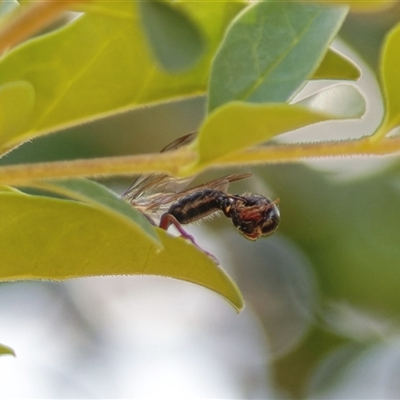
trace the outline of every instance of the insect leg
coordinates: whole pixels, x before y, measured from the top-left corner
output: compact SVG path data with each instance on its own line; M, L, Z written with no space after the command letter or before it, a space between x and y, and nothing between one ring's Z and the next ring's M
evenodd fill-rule
M197 248L208 256L213 259L213 260L216 264L220 264L219 260L212 254L208 252L199 246L196 242L193 236L189 234L183 229L181 225L178 221L172 214L166 213L162 215L160 220L159 227L165 230L168 230L169 226L173 225L179 232L183 238L187 239L188 240Z
M168 230L169 226L173 225L185 239L187 239L193 243L194 244L196 244L194 237L189 234L183 229L181 225L178 221L173 215L169 213L164 213L166 214L163 214L160 220L159 227L165 230Z

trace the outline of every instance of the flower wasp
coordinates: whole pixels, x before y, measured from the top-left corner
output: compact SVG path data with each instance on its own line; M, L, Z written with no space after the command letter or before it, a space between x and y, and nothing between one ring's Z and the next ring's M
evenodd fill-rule
M277 229L280 219L278 204L279 199L272 201L268 198L259 194L247 193L240 195L227 194L228 185L232 182L249 177L250 173L233 174L225 176L186 190L193 178L186 178L178 179L166 174L156 173L145 176L139 176L125 192L122 196L136 208L145 214L152 223L156 225L153 218L159 214L160 218L158 226L166 230L173 224L183 237L190 240L198 247L193 238L180 225L198 221L217 212L221 212L227 217L231 219L234 225L244 237L253 240L270 235ZM189 143L194 139L196 133L191 133L177 139L164 148L161 152L171 151Z

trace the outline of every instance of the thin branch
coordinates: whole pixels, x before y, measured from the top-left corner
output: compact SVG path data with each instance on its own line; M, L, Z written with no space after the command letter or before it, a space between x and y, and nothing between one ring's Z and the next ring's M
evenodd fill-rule
M21 11L19 10L15 13L15 17L6 22L3 27L0 28L0 54L16 45L39 31L47 26L55 20L66 10L71 7L71 5L82 1L78 0L55 0L51 1L41 1L33 2Z
M47 162L28 164L20 164L0 167L0 185L7 185L16 186L37 180L79 177L102 177L128 175L156 172L167 172L173 175L179 172L180 166L189 164L194 161L196 157L194 153L190 152L186 149L182 149L173 152L128 156L110 157L65 161Z
M165 172L175 175L179 175L185 167L196 161L196 153L188 147L183 147L177 150L164 153L76 160L15 165L0 167L0 185L19 186L36 180L78 177L105 177L121 175L130 175L157 172ZM214 163L210 168L221 168L221 167L271 163L296 162L307 159L353 156L360 155L364 156L392 154L400 151L400 137L387 139L377 142L368 138L359 140L302 144L262 146L228 156Z
M385 139L381 141L372 140L369 137L357 140L330 142L323 142L303 144L276 145L262 146L250 149L234 155L229 155L218 161L216 166L222 167L230 165L270 163L280 163L295 162L307 159L328 158L335 157L358 156L386 155L400 152L400 137Z

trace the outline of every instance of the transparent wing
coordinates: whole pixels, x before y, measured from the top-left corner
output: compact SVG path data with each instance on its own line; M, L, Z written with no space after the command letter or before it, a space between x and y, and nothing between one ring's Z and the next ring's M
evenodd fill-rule
M209 189L213 189L225 192L227 191L230 183L239 180L247 178L253 175L250 173L235 173L237 174L232 174L212 180L189 189L189 190L185 191L185 195L198 191L209 188Z
M185 196L192 194L192 193L206 189L211 189L226 192L230 183L232 182L250 177L253 174L247 173L240 174L233 174L222 177L205 183L192 188L175 193L159 193L146 197L145 201L131 202L134 206L138 207L141 211L149 214L154 213L167 211L170 205Z
M139 200L139 203L144 203L146 197L150 197L158 193L177 193L183 190L193 179L192 177L179 179L172 177L169 174L156 173L148 175L140 175L123 194L122 196L135 205ZM192 132L177 139L169 144L160 151L162 152L171 151L188 144L192 142L196 136L196 132Z
M145 198L152 196L159 193L178 193L187 187L193 179L193 177L187 178L180 178L178 179L166 174L155 174L140 176L122 196L123 197L133 204L138 201L143 202Z
M226 192L230 183L251 176L251 173L234 174L228 175L205 183L189 189L185 190L195 177L183 178L175 178L167 174L154 173L149 175L140 175L125 192L122 196L130 202L135 207L149 216L156 216L166 211L172 203L189 194L206 189L212 189ZM161 152L171 151L188 144L192 142L196 136L196 132L192 132L175 140L164 148Z

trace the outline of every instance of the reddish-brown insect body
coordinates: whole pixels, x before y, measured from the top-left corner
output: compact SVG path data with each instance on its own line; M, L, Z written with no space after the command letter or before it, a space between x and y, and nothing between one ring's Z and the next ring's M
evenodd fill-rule
M159 226L164 229L168 229L171 224L175 226L182 235L195 243L193 238L184 231L180 224L188 224L202 219L216 212L222 211L226 217L230 218L239 232L249 239L254 240L260 237L272 234L278 227L280 220L280 215L278 205L278 200L272 201L267 197L257 194L246 193L242 195L234 195L227 193L229 183L252 176L246 173L228 175L187 190L183 190L191 180L175 179L165 174L153 174L146 177L140 177L123 195L131 204L143 212L153 222L153 215L157 214L161 215ZM194 138L194 134L189 134L168 145L163 151L169 151L188 143Z
M276 203L263 196L256 194L232 195L219 191L211 189L204 189L192 193L183 197L171 205L166 214L172 215L178 223L183 224L191 223L199 220L218 211L223 211L224 215L230 218L241 234L250 239L255 240L261 236L267 236L273 233L277 228L279 224L280 218L279 210Z

